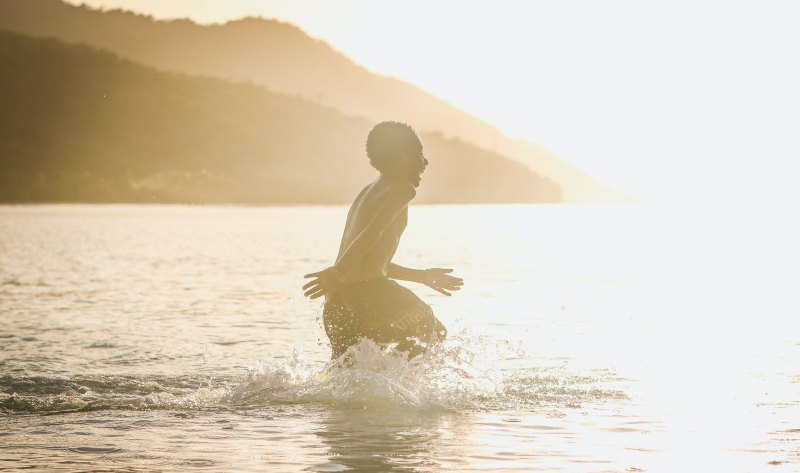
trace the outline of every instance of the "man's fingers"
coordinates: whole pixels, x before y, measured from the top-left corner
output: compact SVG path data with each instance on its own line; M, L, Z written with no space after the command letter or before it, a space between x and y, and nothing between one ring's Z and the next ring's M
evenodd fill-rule
M448 296L452 295L443 289L444 288L439 287L434 287L432 288L444 295Z
M304 275L304 278L310 278L319 276L324 271L320 271L320 272L311 273Z
M306 291L304 295L308 297L314 298L313 296L316 294L324 292L324 289L320 286L319 286Z
M462 286L463 284L463 280L459 279L449 279L442 282L450 286Z
M319 280L317 279L315 279L305 284L302 288L304 290L305 290L314 285L319 284Z
M324 291L321 290L311 295L310 298L311 300L321 297L323 294L324 296Z

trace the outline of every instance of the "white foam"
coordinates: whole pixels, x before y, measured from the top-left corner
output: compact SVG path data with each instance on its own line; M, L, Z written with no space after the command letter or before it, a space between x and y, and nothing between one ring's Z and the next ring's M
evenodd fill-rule
M536 358L513 344L492 343L486 338L470 336L462 332L432 347L425 353L409 361L404 354L380 347L366 339L350 348L342 358L324 366L308 361L297 351L289 360L257 362L242 378L215 379L214 383L197 377L161 378L104 376L65 378L7 378L11 390L0 396L0 408L16 412L42 412L108 409L177 409L254 408L290 404L332 404L351 407L371 407L424 410L437 409L460 411L547 407L559 409L579 406L583 403L601 401L608 397L625 397L618 391L603 389L603 382L613 378L613 373L578 373L563 367L536 366ZM496 367L513 358L532 367L503 371Z
M374 406L419 409L478 410L501 407L512 408L541 401L572 406L583 401L603 396L604 391L585 386L588 377L550 371L543 377L540 369L532 372L502 372L496 368L498 359L528 356L517 347L490 344L483 338L470 337L463 333L452 337L409 362L403 354L383 349L366 339L349 349L341 359L331 363L321 370L312 368L298 353L284 363L261 362L251 367L244 380L232 388L222 402L238 405L256 406L276 403L329 403L369 407ZM588 378L590 384L597 380Z

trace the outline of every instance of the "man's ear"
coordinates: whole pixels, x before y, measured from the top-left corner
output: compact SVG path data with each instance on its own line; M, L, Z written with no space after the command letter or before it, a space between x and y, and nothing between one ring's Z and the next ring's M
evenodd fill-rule
M403 152L403 148L399 145L395 145L391 147L390 155L392 159L396 160L400 157Z

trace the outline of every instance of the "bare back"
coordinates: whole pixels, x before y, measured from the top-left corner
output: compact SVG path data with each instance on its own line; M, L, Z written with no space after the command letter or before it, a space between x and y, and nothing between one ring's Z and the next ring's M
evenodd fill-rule
M382 234L377 242L366 254L343 278L345 283L367 280L386 276L388 267L398 247L400 238L407 224L407 207L405 207L392 221ZM349 211L338 255L336 261L338 262L350 244L365 228L372 220L388 198L391 184L382 179L378 178L362 190L356 198Z

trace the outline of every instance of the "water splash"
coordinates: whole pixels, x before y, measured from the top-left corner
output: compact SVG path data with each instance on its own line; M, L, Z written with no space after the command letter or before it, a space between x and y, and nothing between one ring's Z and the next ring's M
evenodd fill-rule
M211 378L202 376L148 377L113 376L38 377L0 377L0 410L7 412L39 412L44 413L112 409L136 410L151 409L246 409L289 404L329 404L353 407L372 407L422 410L437 409L460 411L510 409L562 409L579 407L585 403L624 398L624 393L611 387L616 378L611 371L576 372L564 367L536 367L536 358L518 347L507 343L490 343L487 339L462 333L451 337L410 361L403 354L383 349L367 339L350 348L343 358L324 366L306 360L296 351L290 360L258 362L243 377ZM510 361L525 362L533 367L500 369Z
M433 408L460 408L469 405L469 400L498 394L502 389L502 375L479 366L466 344L453 339L432 348L429 352L409 361L404 354L383 350L371 341L365 339L348 350L341 360L333 362L320 371L315 371L297 354L287 363L280 365L262 363L252 367L246 379L229 394L228 399L231 403L252 405L286 402L298 403L313 402L358 405L381 405L424 409Z
M552 407L577 407L586 402L595 402L610 398L626 398L622 391L604 386L615 380L613 372L573 373L563 367L504 370L497 367L509 359L532 359L521 348L506 344L494 344L482 337L470 337L463 333L451 337L410 361L403 354L385 350L368 340L364 340L349 349L341 361L329 363L323 370L314 369L296 353L286 364L260 363L252 367L243 381L232 389L226 397L226 403L244 406L260 406L278 403L326 403L342 405L393 407L418 409L477 410Z

